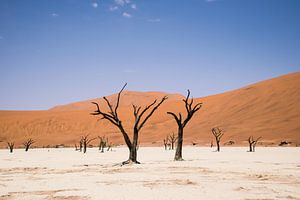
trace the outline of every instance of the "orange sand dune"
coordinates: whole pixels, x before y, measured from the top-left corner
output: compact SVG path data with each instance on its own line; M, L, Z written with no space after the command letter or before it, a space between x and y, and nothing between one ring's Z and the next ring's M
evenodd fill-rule
M264 81L236 90L202 98L195 99L196 102L203 102L203 107L194 117L185 129L185 143L190 144L193 142L203 145L208 145L213 138L210 131L212 127L218 126L225 130L225 134L223 138L223 143L231 140L235 142L235 145L247 145L247 139L251 134L255 137L262 136L262 144L267 145L276 145L281 141L290 141L294 145L300 145L300 72L297 72L276 78ZM88 114L94 110L94 106L90 102L96 100L90 100L70 104L63 106L58 106L46 111L0 111L0 135L1 147L6 147L5 141L15 141L16 145L20 147L23 140L30 137L38 141L34 144L39 147L51 145L52 146L62 144L70 146L75 144L83 134L90 134L92 138L101 135L106 135L114 144L123 144L123 138L116 128L104 120L99 121L99 117ZM153 116L141 131L140 138L140 143L146 145L161 145L164 137L169 134L177 130L176 124L172 117L166 114L167 111L180 112L184 113L184 106L182 100L183 96L175 94L170 94L155 92L137 92L125 91L121 98L120 111L120 116L127 130L130 131L133 125L132 103L144 106L158 98L168 95L169 99ZM116 94L108 97L114 104L116 99ZM101 108L106 108L103 100L97 100L100 104ZM93 144L95 145L99 142L95 140Z

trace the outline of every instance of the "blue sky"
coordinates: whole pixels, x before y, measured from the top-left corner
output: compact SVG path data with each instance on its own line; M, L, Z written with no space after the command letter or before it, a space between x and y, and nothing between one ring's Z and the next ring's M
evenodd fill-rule
M99 97L117 92L128 81L128 90L145 91L161 91L185 94L187 89L191 90L194 98L218 93L238 88L262 80L293 72L300 71L300 0L152 0L0 0L0 109L28 110L33 109L46 109L56 105Z

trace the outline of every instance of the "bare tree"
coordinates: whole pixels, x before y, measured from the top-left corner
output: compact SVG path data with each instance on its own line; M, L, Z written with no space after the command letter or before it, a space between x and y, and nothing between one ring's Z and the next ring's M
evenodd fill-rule
M105 138L105 136L101 137L102 136L98 136L99 140L100 140L99 145L99 150L101 150L101 153L104 153L104 148L106 148L108 144L108 138Z
M163 140L165 150L167 150L168 143L169 139L169 136L168 136L164 139Z
M79 151L82 152L83 144L83 138L81 138L79 142Z
M107 151L110 151L108 150L112 151L113 143L111 142L107 144Z
M117 99L116 105L113 109L113 107L110 101L105 97L103 97L110 111L106 112L101 111L98 103L94 102L91 102L96 105L97 109L94 113L90 113L93 115L101 115L103 119L107 120L119 129L124 139L126 144L129 149L129 156L128 160L123 162L122 164L136 163L140 163L137 160L137 152L138 140L139 134L142 128L149 119L158 108L167 98L165 95L157 104L157 100L154 101L154 102L142 109L141 106L139 106L133 105L133 113L135 118L133 130L133 137L132 142L130 139L127 132L126 131L123 126L122 122L119 117L118 114L118 109L120 101L121 94L125 87L126 87L127 83L123 86L123 87L118 94Z
M14 142L7 142L8 148L9 146L10 153L13 153L14 146Z
M259 139L260 141L261 137L259 137L256 139L253 138L253 136L251 136L248 138L249 148L249 152L255 152L255 148L258 141Z
M183 160L182 158L182 154L183 136L183 132L184 128L191 119L196 112L202 107L202 103L199 103L194 106L193 105L193 97L189 103L190 92L188 89L188 93L185 99L182 100L184 101L187 114L185 119L184 120L180 112L178 115L178 116L172 112L168 112L166 113L172 115L177 123L178 127L177 145L176 150L175 156L174 160Z
M212 128L212 133L214 136L216 140L217 150L219 153L220 149L220 141L223 135L224 135L223 130L219 129L221 128L215 127L217 128Z
M93 138L89 139L89 135L88 134L83 136L82 136L81 140L83 148L83 153L86 153L88 145L91 141L95 140L97 138Z
M175 145L176 140L177 142L177 137L176 137L174 132L170 135L169 136L169 141L171 145L171 149L173 150Z
M32 144L36 142L30 138L31 139L27 139L24 143L23 141L24 148L25 146L25 151L27 152Z

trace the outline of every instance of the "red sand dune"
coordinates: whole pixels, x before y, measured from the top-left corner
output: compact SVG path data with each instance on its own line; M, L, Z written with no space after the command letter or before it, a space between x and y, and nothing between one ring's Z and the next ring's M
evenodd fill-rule
M260 82L240 89L211 96L195 99L196 102L203 102L203 107L195 115L186 128L184 140L185 144L198 143L201 145L208 145L213 139L211 132L211 128L217 126L225 130L225 134L222 143L232 140L237 145L247 145L247 139L251 134L255 137L262 136L261 144L268 145L277 145L281 141L290 141L294 145L300 145L300 72L297 72L276 78ZM80 139L81 135L89 134L93 137L104 135L108 137L114 144L123 144L123 138L116 128L104 120L99 121L100 116L93 116L88 114L94 110L94 105L90 104L93 100L89 100L61 106L57 106L49 110L43 111L0 111L0 147L6 147L6 141L15 141L16 145L20 146L25 139L30 137L36 140L35 146L54 146L60 144L68 146L74 145ZM185 113L181 95L156 92L135 92L127 91L122 94L119 112L124 125L129 133L133 125L132 103L144 106L156 99L168 94L169 98L152 117L142 130L140 136L140 143L146 145L161 145L164 137L169 134L177 130L176 124L173 118L165 113L169 111ZM116 94L107 97L115 104L116 98ZM102 100L98 99L102 108L107 108ZM93 144L95 145L99 142L95 140Z

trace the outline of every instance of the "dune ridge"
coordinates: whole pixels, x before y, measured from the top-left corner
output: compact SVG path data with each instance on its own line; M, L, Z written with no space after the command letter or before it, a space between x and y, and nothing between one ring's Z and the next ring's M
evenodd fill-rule
M230 140L234 141L235 145L242 146L247 145L247 139L251 134L255 137L262 136L261 144L268 146L277 145L282 141L290 141L294 145L300 145L300 72L294 73L263 81L235 90L210 96L199 98L195 98L195 102L203 102L203 106L191 121L185 130L185 144L196 143L200 145L209 145L213 138L210 131L212 127L218 126L224 129L225 133L222 144ZM42 111L0 111L0 148L6 147L5 141L15 141L16 146L20 146L24 139L31 137L37 141L34 145L39 147L63 144L67 146L72 146L79 140L81 135L89 133L92 138L101 135L106 135L114 144L123 144L123 138L116 128L107 122L89 114L94 110L94 106L90 101L98 101L104 110L104 100L98 99L82 101L65 105L57 106L48 110ZM140 137L140 141L141 145L151 145L153 146L162 145L162 141L165 136L177 130L176 124L172 117L166 114L167 111L180 112L184 113L184 106L182 100L183 96L178 94L170 94L158 92L141 92L125 91L121 98L120 111L120 116L126 129L130 131L133 123L132 103L144 106L157 99L162 98L165 94L170 97L153 116L149 121L141 132ZM116 94L107 97L114 104L116 98ZM92 145L97 145L98 141L96 139Z

